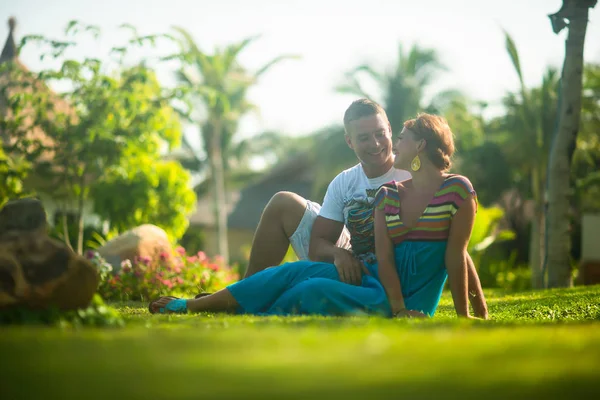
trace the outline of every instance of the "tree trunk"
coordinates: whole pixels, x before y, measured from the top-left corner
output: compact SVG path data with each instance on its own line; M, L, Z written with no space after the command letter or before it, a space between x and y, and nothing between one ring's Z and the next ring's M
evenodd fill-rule
M68 223L66 208L64 208L62 214L62 225L64 240L66 245L71 249L72 249L72 247L69 236Z
M85 194L83 185L81 185L79 194L78 199L78 232L77 249L77 253L82 256L83 250L84 228L84 198Z
M529 254L529 261L531 272L531 280L532 288L536 289L540 289L544 287L543 273L542 268L542 246L543 238L542 231L543 233L542 224L542 213L538 210L537 203L533 218L531 222Z
M530 236L529 257L530 271L531 269L532 288L536 289L540 289L544 287L543 265L544 233L543 202L541 176L539 168L535 165L531 173L531 182L534 205L533 218L531 223Z
M578 133L581 108L582 76L583 68L583 52L588 19L589 7L593 7L597 1L583 0L564 0L562 8L554 17L553 24L558 20L568 19L569 21L561 83L562 100L559 112L559 129L551 150L549 162L549 194L548 221L549 236L548 255L548 287L568 287L572 285L570 262L570 250L571 240L569 232L569 213L571 193L570 171L572 155L574 151L574 144Z
M227 207L225 195L225 188L223 162L221 148L221 122L216 120L213 124L213 133L210 145L211 153L209 157L214 190L213 189L214 208L217 226L218 252L224 259L225 265L229 264L228 236L227 231Z

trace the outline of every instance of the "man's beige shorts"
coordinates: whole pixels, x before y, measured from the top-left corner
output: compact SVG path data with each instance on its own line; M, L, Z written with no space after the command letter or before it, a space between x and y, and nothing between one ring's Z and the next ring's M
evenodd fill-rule
M290 239L290 243L297 256L301 260L308 260L310 237L313 225L318 215L321 208L320 204L307 200L307 206L304 214L296 230L289 239ZM351 249L350 238L350 234L347 228L344 226L343 230L336 244L339 247L347 249Z

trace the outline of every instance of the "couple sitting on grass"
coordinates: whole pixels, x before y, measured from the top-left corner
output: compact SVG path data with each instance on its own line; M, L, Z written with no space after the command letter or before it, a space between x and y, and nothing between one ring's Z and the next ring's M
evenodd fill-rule
M260 315L314 315L337 316L365 314L392 317L432 317L438 305L446 279L448 279L456 311L459 317L487 319L487 308L480 282L467 248L477 209L476 193L467 177L448 173L454 149L453 135L446 121L438 116L422 114L404 123L403 129L393 139L391 127L382 106L362 98L352 103L344 115L347 144L356 154L361 163L342 172L330 183L322 206L289 192L278 192L265 208L255 235L248 268L244 279L215 293L191 299L164 297L149 303L151 313L223 312ZM301 261L279 265L290 243ZM469 313L469 300L475 315Z

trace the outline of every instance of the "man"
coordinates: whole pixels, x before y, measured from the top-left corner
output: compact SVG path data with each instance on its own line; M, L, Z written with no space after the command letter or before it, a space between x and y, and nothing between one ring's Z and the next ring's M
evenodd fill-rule
M329 185L322 206L291 192L280 192L274 195L263 212L253 240L249 263L245 278L268 267L280 264L290 244L299 258L334 263L342 281L351 284L360 285L363 268L362 262L374 260L374 248L372 202L376 191L384 182L408 180L411 173L393 168L394 158L392 152L392 130L385 111L379 104L366 99L360 99L353 102L345 112L344 121L346 143L355 153L360 162L355 166L339 173ZM470 256L468 263L470 297L476 316L487 318L487 308L478 277Z

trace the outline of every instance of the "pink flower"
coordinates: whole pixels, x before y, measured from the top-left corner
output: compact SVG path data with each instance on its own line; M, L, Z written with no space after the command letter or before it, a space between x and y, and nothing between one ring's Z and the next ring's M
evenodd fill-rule
M207 258L206 254L202 251L200 251L197 253L198 261L202 262L206 260Z
M149 263L153 260L151 258L146 256L143 256L139 258L140 262L144 264L151 264Z
M89 249L86 253L86 258L88 259L92 259L94 256L94 251L90 250Z
M174 273L179 274L182 272L182 269L178 267L175 267L173 270Z
M191 257L187 257L188 264L189 263L196 263L198 260L198 256L189 256Z
M170 280L166 279L164 280L162 280L161 283L169 288L172 288L173 284Z
M222 265L224 265L224 257L221 256L221 255L217 255L214 257L214 261L219 264Z
M181 277L177 277L176 279L175 277L176 282L178 285L182 285L184 282L184 281Z
M159 256L162 261L167 260L167 259L171 257L170 256L168 252L161 252Z
M208 281L210 280L211 276L209 272L207 271L203 271L202 273L201 280L201 284L203 285Z
M184 256L186 254L186 250L182 246L178 246L176 249L176 252L180 255Z
M207 268L212 269L210 270L217 272L215 271L219 271L220 268L219 265L213 263L209 263L207 266Z

